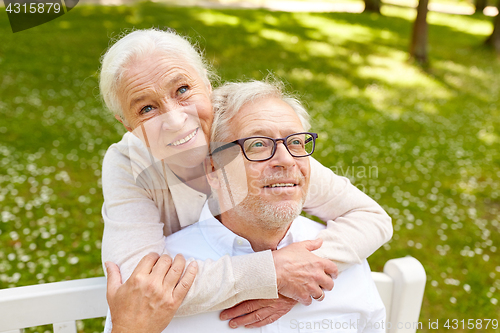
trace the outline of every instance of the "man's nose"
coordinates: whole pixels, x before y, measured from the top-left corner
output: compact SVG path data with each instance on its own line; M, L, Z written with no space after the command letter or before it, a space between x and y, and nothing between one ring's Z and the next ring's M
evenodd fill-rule
M271 160L271 163L273 167L289 167L294 166L296 162L294 157L290 154L282 141L278 141L280 142L277 142L276 150L275 154Z
M167 109L164 115L162 115L162 129L166 131L175 131L179 130L183 128L188 116L183 107L176 106L171 108L172 109Z

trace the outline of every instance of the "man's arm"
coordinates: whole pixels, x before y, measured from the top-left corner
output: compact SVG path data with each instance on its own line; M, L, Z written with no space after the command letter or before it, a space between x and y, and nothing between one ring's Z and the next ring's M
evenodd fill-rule
M381 206L351 183L347 178L335 175L332 170L323 166L313 158L310 158L311 168L311 177L308 195L303 210L310 214L314 215L327 222L327 228L318 235L325 241L320 249L314 252L319 256L334 261L341 272L351 265L360 263L391 238L393 232L391 219Z

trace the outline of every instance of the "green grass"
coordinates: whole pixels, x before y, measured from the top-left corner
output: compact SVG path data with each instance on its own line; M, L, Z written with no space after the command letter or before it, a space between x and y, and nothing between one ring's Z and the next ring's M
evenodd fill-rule
M12 34L5 13L0 13L0 201L2 212L0 226L0 288L103 275L100 260L100 240L102 235L100 173L102 156L109 145L119 140L124 129L104 110L99 100L96 72L110 36L115 36L124 28L172 27L198 41L223 80L263 78L271 71L287 82L289 89L298 93L313 115L313 128L321 135L316 158L353 182L380 203L393 218L395 231L393 239L368 259L373 270L380 270L387 259L409 255L419 258L426 269L428 278L420 320L426 329L429 320L443 323L448 319L499 319L498 303L500 286L499 234L500 228L500 63L497 56L481 46L492 28L491 19L480 16L468 17L429 13L430 70L424 71L407 61L408 38L415 14L414 10L383 6L383 15L338 13L324 14L271 12L263 10L210 10L198 8L168 8L151 2L130 7L96 7L80 5L59 19L23 32ZM102 320L80 322L80 332L100 331Z

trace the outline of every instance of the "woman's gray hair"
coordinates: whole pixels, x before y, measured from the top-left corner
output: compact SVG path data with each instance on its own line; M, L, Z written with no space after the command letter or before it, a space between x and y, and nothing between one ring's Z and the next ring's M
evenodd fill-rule
M231 135L230 122L244 105L262 98L276 98L281 100L288 104L295 112L299 118L305 131L310 130L310 117L308 113L302 105L299 100L283 92L283 83L274 79L270 82L266 81L235 82L227 83L214 90L212 96L212 102L214 113L214 118L211 130L210 141L215 144L223 142L228 142Z
M194 68L203 80L206 85L210 85L210 79L215 79L216 77L200 51L195 48L186 38L178 35L173 29L163 30L152 28L143 30L136 30L132 32L128 32L118 37L115 42L106 52L101 59L100 84L100 92L105 104L112 113L119 116L124 120L123 112L117 94L118 86L127 66L132 61L159 52L186 60L188 64Z

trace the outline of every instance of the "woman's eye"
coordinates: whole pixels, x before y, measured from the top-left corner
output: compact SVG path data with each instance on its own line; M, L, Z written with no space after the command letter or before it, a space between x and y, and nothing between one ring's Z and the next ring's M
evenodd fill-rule
M184 86L180 87L177 91L177 95L180 95L185 93L186 91L187 93L188 88L187 86Z
M150 105L146 105L148 106L144 106L141 110L140 113L143 114L145 114L153 110L154 108Z
M257 142L253 143L252 147L263 147L263 143L261 142Z

